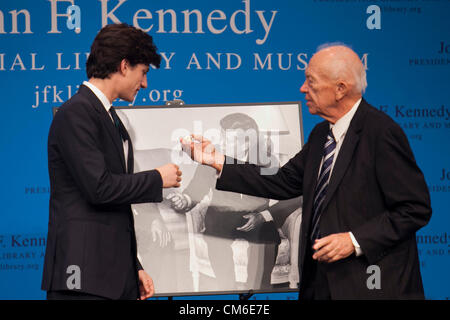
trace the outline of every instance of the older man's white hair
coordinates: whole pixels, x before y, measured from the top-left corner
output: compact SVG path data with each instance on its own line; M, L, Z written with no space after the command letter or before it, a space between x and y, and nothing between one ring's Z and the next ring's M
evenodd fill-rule
M363 94L367 86L367 80L365 68L360 59L358 59L359 63L354 63L348 59L344 59L343 57L336 57L336 59L332 59L329 63L330 63L329 69L330 73L329 76L334 80L336 80L343 77L352 79L354 83L354 91L358 93ZM327 43L321 45L317 48L317 52L330 48L335 47L343 47L349 50L358 56L354 50L349 46L343 43L337 42Z

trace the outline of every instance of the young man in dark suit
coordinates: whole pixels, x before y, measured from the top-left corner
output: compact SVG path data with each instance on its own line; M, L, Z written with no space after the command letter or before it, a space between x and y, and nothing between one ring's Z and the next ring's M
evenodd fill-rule
M311 59L305 72L305 81L300 90L305 96L310 113L319 115L326 120L315 127L301 151L296 155L274 175L260 175L260 167L250 164L233 164L232 159L228 159L215 150L212 144L199 136L193 137L202 143L181 140L191 152L194 159L214 167L221 175L216 184L217 189L234 191L273 199L287 199L303 195L303 211L299 256L301 276L299 298L310 299L424 299L424 294L420 271L415 233L430 221L431 211L429 192L422 173L416 163L407 139L400 127L387 115L369 105L362 97L367 84L365 70L357 54L347 47L338 45L321 49ZM371 284L371 270L379 270Z
M80 86L78 93L60 107L53 120L48 136L48 162L51 190L48 234L43 276L42 289L47 291L47 299L146 299L154 293L152 279L142 268L137 258L134 226L131 203L162 202L162 188L180 186L181 173L175 164L168 164L152 170L135 173L131 138L111 105L117 98L132 102L139 89L147 87L147 73L150 65L159 67L161 59L153 42L152 37L140 30L125 24L105 26L95 37L86 66L89 81Z

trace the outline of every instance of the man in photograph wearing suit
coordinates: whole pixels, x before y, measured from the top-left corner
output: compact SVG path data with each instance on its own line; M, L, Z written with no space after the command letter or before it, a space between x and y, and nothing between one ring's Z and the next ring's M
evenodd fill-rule
M424 293L420 270L415 232L429 222L431 211L429 192L422 173L416 163L407 139L400 127L387 115L368 104L362 97L367 84L364 66L355 52L344 45L331 45L322 48L312 57L305 72L305 81L300 90L305 96L310 113L319 115L326 120L315 126L302 150L298 153L274 175L260 175L260 167L250 164L233 164L233 159L226 158L215 149L211 143L200 136L194 136L197 142L180 140L191 152L191 156L198 161L213 167L220 173L216 188L276 199L287 199L303 195L303 215L299 255L301 275L299 299L424 299ZM370 265L376 265L379 269L380 286L368 286Z
M162 202L162 188L180 186L181 173L176 165L169 163L153 170L134 173L132 143L127 131L111 104L118 98L132 102L139 89L147 87L147 73L150 65L159 67L161 59L153 42L152 37L140 30L125 24L107 25L98 33L91 47L91 51L86 64L88 82L84 82L77 93L59 108L51 125L48 138L48 163L51 189L47 245L44 264L42 289L47 291L47 299L146 299L154 293L152 278L142 268L137 258L135 231L131 203Z

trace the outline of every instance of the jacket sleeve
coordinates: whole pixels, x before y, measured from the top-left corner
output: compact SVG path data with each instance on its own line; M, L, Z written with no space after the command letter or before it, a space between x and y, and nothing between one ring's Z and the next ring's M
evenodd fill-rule
M57 113L54 120L57 147L62 158L76 184L88 201L93 204L129 204L145 202L162 202L162 178L157 170L151 170L133 174L114 173L106 166L105 155L100 146L101 122L97 115L88 114L84 107L66 109Z
M414 235L416 231L427 224L431 216L431 208L429 192L423 175L416 163L407 139L400 127L393 123L378 137L376 149L375 164L376 177L385 203L386 210L352 231L362 250L370 263L375 263L386 255L388 249Z
M143 270L144 270L144 269L141 263L137 257L136 262L136 266L138 271Z
M220 178L217 181L216 188L220 190L232 191L271 199L284 200L294 198L303 194L303 178L305 163L309 146L307 142L301 151L275 172L271 174L265 174L264 167L259 166L247 163L243 164L233 164L236 162L233 158L226 157Z

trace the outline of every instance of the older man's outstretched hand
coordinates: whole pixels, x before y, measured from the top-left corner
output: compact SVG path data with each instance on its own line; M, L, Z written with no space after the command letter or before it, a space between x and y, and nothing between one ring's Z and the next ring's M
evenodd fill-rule
M200 135L193 134L179 139L182 145L182 149L194 160L202 164L208 165L216 169L219 174L222 170L225 159L224 155L218 151L216 149L212 143Z

